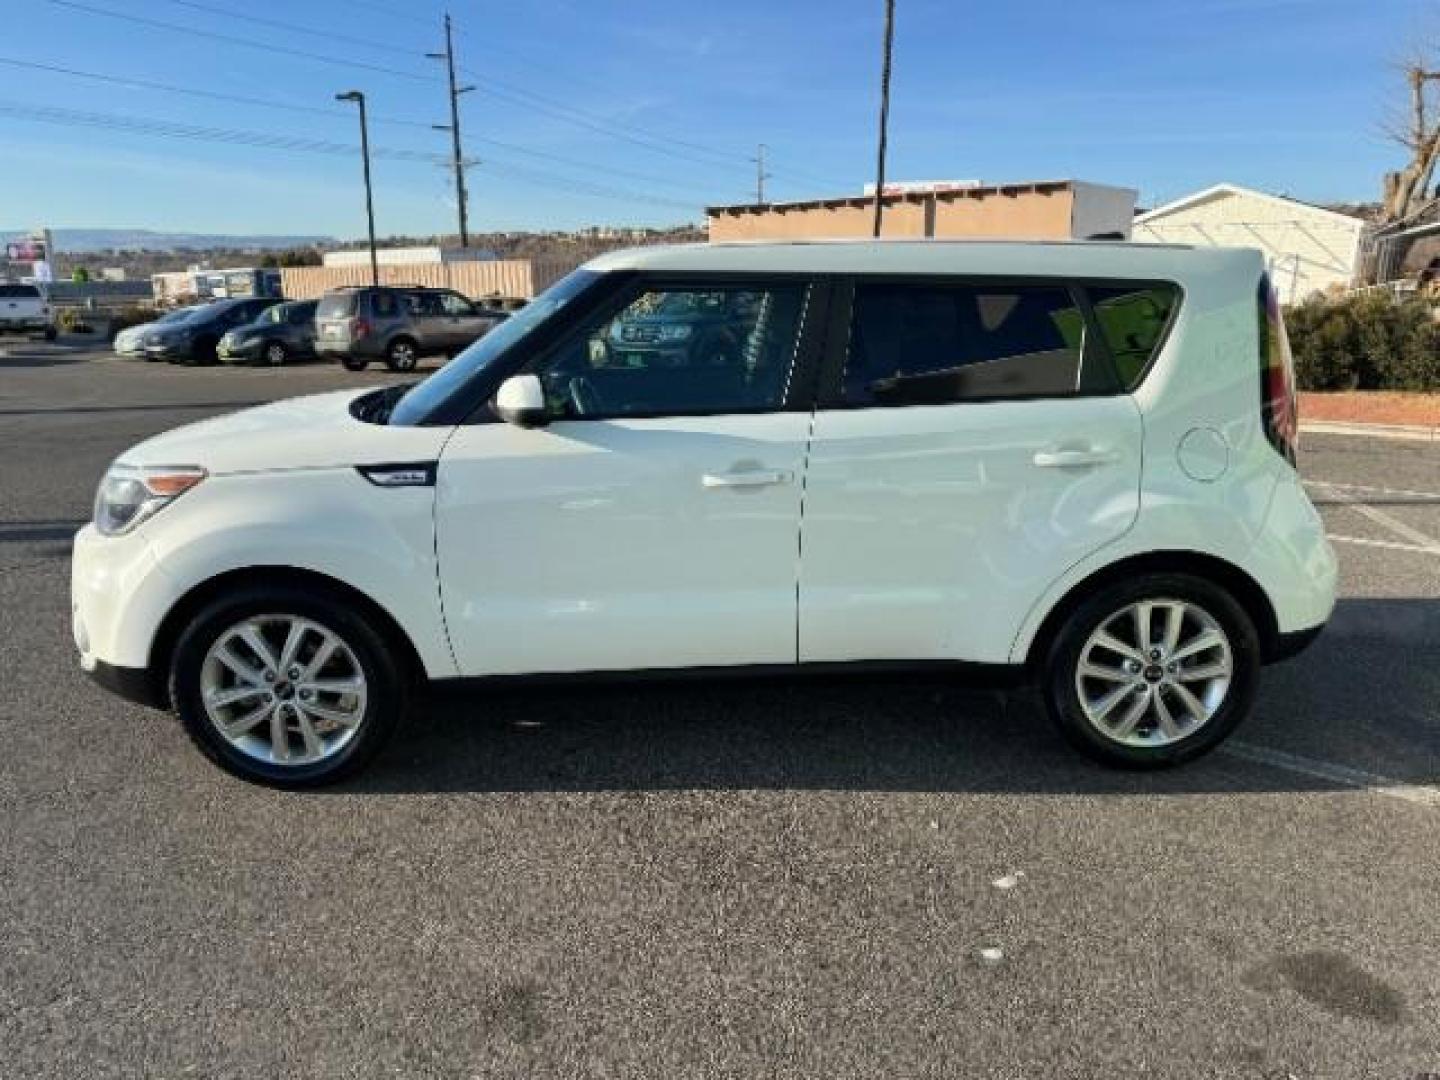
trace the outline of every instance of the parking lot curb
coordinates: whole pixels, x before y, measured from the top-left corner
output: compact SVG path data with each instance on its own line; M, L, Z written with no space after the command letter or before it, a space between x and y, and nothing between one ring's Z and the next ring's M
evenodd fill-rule
M1440 441L1440 426L1351 423L1332 421L1310 421L1301 423L1300 430L1303 434L1321 434L1423 441L1431 442Z

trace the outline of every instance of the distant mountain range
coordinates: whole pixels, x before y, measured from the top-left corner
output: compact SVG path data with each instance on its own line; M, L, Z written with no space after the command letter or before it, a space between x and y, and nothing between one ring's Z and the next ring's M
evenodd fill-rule
M110 249L161 251L180 251L218 248L267 250L319 245L335 245L335 238L321 235L264 235L208 234L129 229L53 229L52 234L57 252L95 252ZM31 229L0 230L0 243L28 235Z

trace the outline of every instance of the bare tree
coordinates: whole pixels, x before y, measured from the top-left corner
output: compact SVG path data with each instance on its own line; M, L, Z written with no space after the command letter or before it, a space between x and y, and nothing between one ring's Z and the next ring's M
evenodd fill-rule
M1440 71L1429 70L1421 62L1406 65L1405 75L1410 91L1409 109L1406 120L1388 125L1387 133L1410 153L1410 159L1402 168L1385 174L1381 224L1400 222L1417 213L1430 199L1433 178L1440 152L1440 111L1430 92L1430 85L1440 83Z

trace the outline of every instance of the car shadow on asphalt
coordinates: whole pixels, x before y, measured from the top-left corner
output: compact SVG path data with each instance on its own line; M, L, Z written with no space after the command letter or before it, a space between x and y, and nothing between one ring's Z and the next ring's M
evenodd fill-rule
M53 348L45 349L19 349L0 344L0 371L19 368L45 368L69 365L86 362L89 356L82 351L73 351Z
M1055 733L1034 691L976 690L946 676L865 676L514 687L437 694L366 773L329 791L356 793L738 790L821 790L1133 795L1336 790L1349 785L1217 753L1179 769L1142 773L1106 769L1079 756ZM1413 783L1440 782L1440 736L1434 715L1440 692L1440 599L1342 601L1326 634L1302 657L1266 669L1257 713L1235 738ZM1376 709L1374 686L1360 673L1385 671L1384 709Z

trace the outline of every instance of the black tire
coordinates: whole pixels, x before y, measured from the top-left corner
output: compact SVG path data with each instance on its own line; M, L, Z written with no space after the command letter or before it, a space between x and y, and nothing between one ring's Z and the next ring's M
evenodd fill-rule
M44 331L43 337L46 342L53 342L57 339L58 333L57 328L53 326L47 326Z
M289 351L283 342L276 340L263 342L258 355L263 362L271 366L283 366L289 358Z
M393 647L351 604L322 590L306 590L290 586L240 587L205 606L184 628L173 652L169 679L170 701L191 741L210 759L231 774L254 783L284 789L312 788L334 783L363 769L393 736L409 707L411 685ZM367 683L366 707L355 735L332 756L310 764L285 765L268 762L243 752L228 741L211 722L202 699L201 678L206 653L222 634L248 616L262 615L296 615L321 624L342 638L360 666Z
M1250 617L1230 593L1206 579L1182 573L1151 573L1105 587L1084 599L1064 620L1045 655L1041 686L1050 716L1066 739L1089 757L1108 765L1132 769L1153 769L1178 765L1202 756L1222 742L1253 709L1262 659L1258 634ZM1228 640L1232 669L1228 689L1215 712L1191 732L1166 745L1138 746L1125 744L1102 733L1087 717L1076 683L1081 654L1092 633L1125 607L1146 600L1172 599L1196 606L1216 622Z
M362 371L367 367L369 362L366 358L349 355L345 355L340 358L340 362L346 370L354 372Z
M386 348L385 360L387 368L392 372L401 373L414 371L418 365L419 351L417 343L412 339L404 337L397 337Z
M220 363L217 351L218 339L202 338L194 342L189 352L181 358L180 362L188 365L211 366Z

